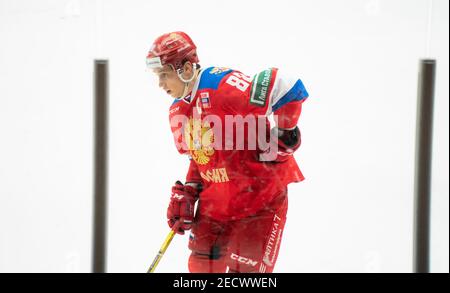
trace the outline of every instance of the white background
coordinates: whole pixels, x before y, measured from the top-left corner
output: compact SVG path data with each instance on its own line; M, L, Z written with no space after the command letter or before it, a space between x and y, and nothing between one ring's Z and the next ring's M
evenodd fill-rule
M187 168L187 158L179 156L173 144L166 113L171 101L159 88L145 66L145 56L153 40L162 33L180 29L187 32L197 44L202 66L227 66L251 74L271 66L282 68L301 78L311 95L304 105L300 125L304 142L296 157L306 177L304 182L290 186L290 208L276 272L412 272L414 147L419 58L437 58L437 66L433 151L431 267L433 272L449 272L449 121L448 0L370 0L184 1L0 0L0 272L89 272L91 268L93 161L93 59L102 57L110 60L110 142L108 272L145 272L168 232L165 216L170 187L175 180L184 178ZM176 236L158 268L158 272L187 272L187 237Z

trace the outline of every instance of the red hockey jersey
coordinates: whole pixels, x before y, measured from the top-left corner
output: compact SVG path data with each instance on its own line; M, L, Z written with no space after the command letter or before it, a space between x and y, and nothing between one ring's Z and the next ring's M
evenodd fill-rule
M293 156L283 162L265 161L261 156L269 140L270 127L268 116L278 109L288 106L290 102L306 100L308 94L301 80L286 78L275 68L267 69L251 78L238 71L217 67L210 67L201 71L191 94L186 97L175 100L170 109L169 114L171 127L177 148L181 153L190 155L191 161L191 171L188 176L190 181L196 180L202 183L203 189L200 195L199 207L201 214L219 220L232 220L250 216L263 208L281 190L289 183L302 181L304 178Z

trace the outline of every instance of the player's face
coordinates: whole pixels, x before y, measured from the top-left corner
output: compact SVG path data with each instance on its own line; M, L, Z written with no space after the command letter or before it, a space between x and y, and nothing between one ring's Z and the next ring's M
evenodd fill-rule
M182 96L184 89L184 84L179 78L176 72L171 66L167 65L162 68L153 70L157 76L160 89L161 88L168 94L174 98L178 98Z

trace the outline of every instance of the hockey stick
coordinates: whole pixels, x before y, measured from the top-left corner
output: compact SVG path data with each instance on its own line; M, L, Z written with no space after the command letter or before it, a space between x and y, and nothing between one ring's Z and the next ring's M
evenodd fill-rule
M161 247L147 272L148 273L153 273L156 267L159 263L161 259L168 247L174 237L176 233L175 231L177 230L180 224L180 221L177 221L174 225L164 241Z

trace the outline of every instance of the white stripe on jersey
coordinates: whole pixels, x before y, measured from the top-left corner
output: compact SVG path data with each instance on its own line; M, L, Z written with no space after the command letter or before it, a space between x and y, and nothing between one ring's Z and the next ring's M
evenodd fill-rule
M278 69L275 82L272 90L269 97L269 105L267 111L266 116L268 116L273 113L272 112L272 107L293 87L298 80L298 78L293 78L288 76L284 74L284 72L279 69Z

